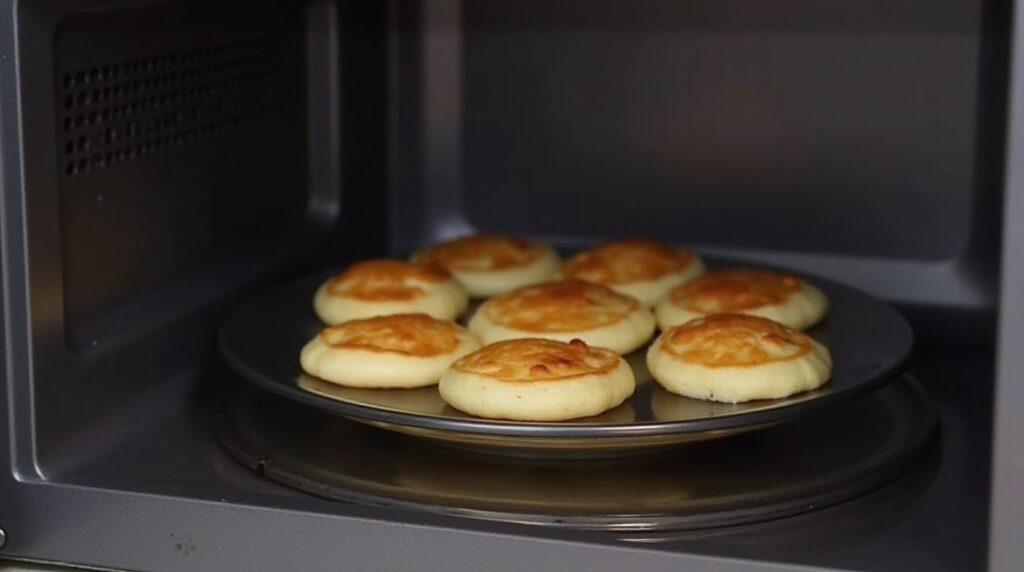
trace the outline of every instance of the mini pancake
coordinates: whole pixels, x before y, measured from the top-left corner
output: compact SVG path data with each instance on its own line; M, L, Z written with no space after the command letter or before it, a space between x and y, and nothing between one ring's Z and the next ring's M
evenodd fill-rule
M666 330L651 346L647 355L647 366L655 380L670 392L697 399L734 403L752 400L781 398L819 387L827 381L831 373L832 362L829 350L802 332L764 318L739 314L712 314Z
M655 308L659 326L664 330L704 315L718 313L740 313L768 318L790 327L803 330L822 320L827 310L828 299L820 290L794 275L760 270L732 269L711 271L673 289Z
M621 354L627 353L646 343L654 332L655 320L652 313L635 299L618 293L603 285L575 280L564 280L523 287L507 294L492 298L481 305L467 326L485 343L518 338L542 338L566 342L578 338L590 345L610 349Z
M433 245L415 254L412 258L414 262L435 264L446 268L465 288L471 296L481 298L501 294L525 285L538 283L550 279L557 270L559 258L551 248L543 244L512 237L489 235L472 235Z
M671 246L649 239L629 239L609 243L578 253L561 264L560 271L562 276L603 284L621 293L635 297L647 306L653 306L672 288L705 272L704 263L689 249Z
M332 325L355 319L403 313L424 313L438 319L453 320L465 310L468 304L468 295L446 270L438 266L414 264L399 260L375 259L357 263L326 281L320 286L314 298L314 309L322 321Z
M299 361L304 371L323 380L350 387L383 388L411 388L435 384L445 369L455 360L479 348L481 343L470 333L453 322L438 320L424 314L399 314L346 322L340 325L327 327L302 349Z
M464 412L482 417L528 421L558 421L596 415L618 406L633 393L635 382L632 370L620 356L609 350L591 347L579 340L566 343L541 339L514 339L491 344L458 360L442 375L439 387L440 394L451 406Z

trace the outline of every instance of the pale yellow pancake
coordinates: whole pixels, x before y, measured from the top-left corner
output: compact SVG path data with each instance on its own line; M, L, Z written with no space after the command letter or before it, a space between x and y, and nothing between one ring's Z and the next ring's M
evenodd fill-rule
M731 269L711 271L673 289L655 308L659 326L664 330L703 315L718 313L740 313L764 317L797 329L806 329L821 320L827 311L828 303L826 296L818 289L794 275L761 270Z
M635 297L647 306L654 306L670 289L703 273L705 269L703 262L690 250L647 239L629 239L604 244L577 254L563 262L560 268L560 274L565 277L589 281L606 285L621 293Z
M300 362L304 371L323 380L351 387L401 388L418 387L436 383L444 370L455 360L480 347L480 343L470 332L453 322L438 320L424 314L398 314L348 322L326 328L304 347L300 356Z
M819 387L827 381L831 372L831 356L826 348L805 334L764 318L739 314L712 314L672 328L662 333L649 349L647 357L648 367L654 379L669 391L692 398L735 403L751 400L781 398Z
M414 262L435 264L447 268L473 297L488 297L507 292L524 285L537 283L551 278L556 271L559 259L556 253L547 245L514 237L482 234L463 237L433 245L415 254L412 258Z
M541 339L514 339L491 344L456 361L442 376L439 387L442 397L456 409L482 417L532 421L556 421L596 415L620 405L634 391L635 383L632 371L622 358L610 350L590 347L578 339L568 343Z
M329 324L336 324L355 319L402 313L424 313L439 319L452 320L459 316L468 306L468 294L444 268L435 265L413 264L405 261L385 259L374 259L359 262L324 282L318 290L314 298L314 308L320 319Z
M619 353L627 353L646 343L654 331L655 321L651 312L634 298L620 294L603 285L576 280L562 280L523 287L484 302L469 323L469 329L487 343L510 339L533 337L566 342L578 338L593 346L608 348Z

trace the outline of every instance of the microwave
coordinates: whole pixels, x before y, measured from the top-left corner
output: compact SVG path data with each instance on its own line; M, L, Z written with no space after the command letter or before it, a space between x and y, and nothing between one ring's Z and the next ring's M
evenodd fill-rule
M1021 405L1024 401L1024 125L1021 114L1024 15L1005 0L823 2L536 0L253 0L243 4L186 0L23 0L4 2L0 17L0 106L3 418L0 428L0 558L110 569L167 570L336 570L704 569L1015 570L1024 556L1017 534L1024 524ZM812 445L798 438L783 446L785 460L763 466L793 472L835 460L879 419L864 402L912 386L928 415L893 417L912 429L935 425L900 466L875 479L835 478L821 490L863 485L839 500L796 497L787 511L731 520L728 501L707 521L677 512L674 525L606 527L499 517L445 503L393 502L322 484L325 467L349 463L400 475L412 455L428 465L450 453L414 441L396 450L389 436L257 389L227 363L219 348L219 330L241 303L282 284L370 257L404 257L427 244L473 232L495 232L546 241L565 253L616 238L640 236L691 246L706 258L779 267L844 284L896 308L914 329L915 345L901 377L873 393L818 415L834 419ZM271 458L240 454L223 439L223 417L242 401L257 403L253 428L316 451L302 481L279 478ZM659 480L698 500L737 475L755 471L735 498L756 499L763 492L759 465L701 463ZM520 495L516 487L489 491L481 503ZM617 492L642 501L652 491L640 486ZM706 475L705 487L688 486L694 472ZM366 437L358 456L344 443ZM313 417L330 430L305 430ZM459 481L485 477L470 467Z

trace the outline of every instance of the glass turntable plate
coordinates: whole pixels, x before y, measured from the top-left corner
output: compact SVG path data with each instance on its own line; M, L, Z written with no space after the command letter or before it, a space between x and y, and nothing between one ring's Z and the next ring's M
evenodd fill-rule
M830 299L829 316L809 333L831 350L834 369L830 381L819 389L783 399L733 404L699 401L667 393L649 376L644 361L645 347L625 357L635 371L638 389L624 404L599 416L563 422L520 422L484 419L466 415L446 405L435 387L416 389L358 389L341 387L303 374L298 358L301 349L323 326L312 311L312 298L317 287L329 273L324 272L267 290L242 304L223 325L219 338L226 361L248 380L279 395L355 420L382 428L457 445L503 453L535 455L618 455L741 433L803 416L823 407L852 399L883 386L898 374L913 344L913 332L900 314L887 305L860 291L824 279L810 278Z
M786 423L732 437L683 445L650 455L585 459L508 457L452 448L373 428L279 398L247 384L237 388L226 411L217 416L215 427L221 443L232 457L271 480L328 499L437 514L554 527L617 532L622 539L639 541L674 538L668 531L696 531L782 518L829 506L871 491L907 472L928 454L936 433L936 412L926 392L915 380L904 378L864 398ZM854 511L847 526L865 526L865 513ZM800 528L800 535L814 535L816 530Z

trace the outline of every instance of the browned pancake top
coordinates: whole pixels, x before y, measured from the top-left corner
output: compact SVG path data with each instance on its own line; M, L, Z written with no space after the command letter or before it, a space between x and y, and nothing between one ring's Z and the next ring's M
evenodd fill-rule
M645 239L629 239L605 244L577 254L562 263L561 270L564 277L575 278L605 284L621 284L634 282L655 280L681 270L693 262L694 256L688 249L673 247L656 241Z
M436 265L415 264L397 260L383 259L374 259L357 263L332 278L328 284L326 291L329 295L355 298L368 301L404 301L416 299L425 295L425 288L449 280L450 276L447 271Z
M334 348L355 349L377 352L389 352L418 357L429 357L450 353L456 350L466 335L466 330L452 322L433 319L425 314L398 314L351 321L335 326L327 327L321 332L320 337L325 343Z
M712 313L731 312L784 303L791 296L800 290L801 280L794 275L755 270L719 270L709 272L675 288L670 294L670 301L677 306L695 312L708 314Z
M546 250L543 245L512 237L489 235L474 235L456 239L431 246L418 253L414 258L417 262L438 264L450 270L481 271L500 270L524 266L533 262L542 256Z
M523 287L485 302L480 311L494 323L505 327L528 332L570 332L583 331L614 324L624 319L639 307L639 302L631 297L620 294L603 285L575 280L562 280Z
M662 349L670 355L682 361L712 367L744 367L794 359L811 352L811 339L803 333L764 318L738 314L715 314L693 320L669 330L662 335Z
M618 366L621 358L612 351L588 346L580 340L573 340L569 343L540 339L527 338L510 340L490 344L457 360L452 367L460 371L493 377L507 381L526 382L534 381L565 380L591 374L600 375L610 372Z

